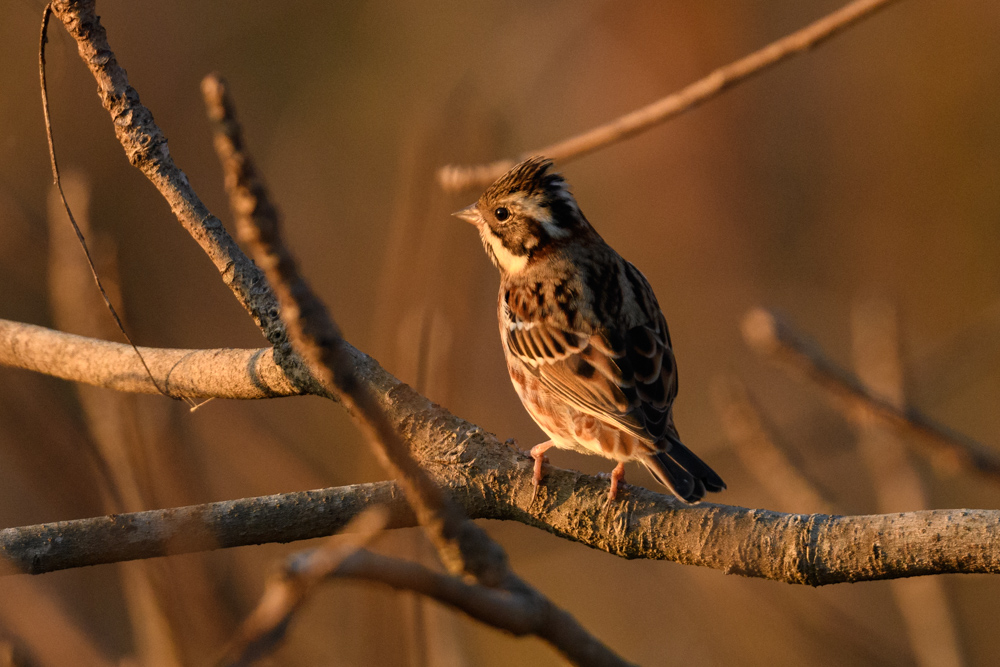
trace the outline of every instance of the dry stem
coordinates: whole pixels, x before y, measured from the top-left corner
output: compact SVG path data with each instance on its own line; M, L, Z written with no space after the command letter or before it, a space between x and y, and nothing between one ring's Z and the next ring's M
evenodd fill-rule
M542 155L563 163L617 143L649 129L699 105L728 89L766 70L784 60L814 48L840 32L889 5L896 0L856 0L805 27L774 42L757 51L714 71L707 76L668 96L649 105L624 115L606 124L540 149L523 153L520 159L536 155ZM475 187L485 187L501 176L515 164L516 160L502 160L490 164L470 166L447 165L438 172L439 183L446 191L457 191Z

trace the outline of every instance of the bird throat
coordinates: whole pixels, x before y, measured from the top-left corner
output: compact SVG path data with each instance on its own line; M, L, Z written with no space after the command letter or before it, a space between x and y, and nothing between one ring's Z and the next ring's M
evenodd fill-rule
M494 233L486 224L480 226L480 233L483 245L495 266L502 271L508 274L517 274L524 270L528 262L528 255L518 255L513 253L504 245L503 240Z

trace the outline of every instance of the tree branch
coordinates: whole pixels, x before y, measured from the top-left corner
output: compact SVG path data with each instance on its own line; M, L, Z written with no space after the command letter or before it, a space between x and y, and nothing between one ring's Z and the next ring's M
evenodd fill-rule
M624 115L606 124L540 149L526 152L517 160L502 160L486 165L464 166L448 165L438 171L438 181L446 191L458 191L473 187L485 187L504 174L519 160L535 155L542 155L563 163L632 137L695 107L740 83L791 57L814 48L833 36L891 4L894 0L857 0L797 31L780 39L741 59L715 70L711 74L660 100Z
M389 511L388 528L416 526L414 515L393 483L382 482L217 502L208 504L121 514L0 530L0 554L3 558L3 574L24 573L37 574L79 567L257 544L294 541L332 535L342 530L352 518L374 505L384 506Z
M813 586L947 573L1000 573L1000 510L937 510L877 515L841 516L791 514L711 504L680 508L670 498L638 487L626 486L621 511L602 522L607 481L551 466L547 482L560 500L524 508L517 503L530 498L530 461L519 465L496 470L497 487L485 482L480 469L472 479L454 463L432 468L436 473L451 468L449 491L472 519L514 520L623 558L663 560L720 570L726 573ZM20 572L35 574L97 564L273 542L287 542L335 534L367 507L382 503L390 513L387 528L416 526L415 518L394 483L381 482L159 510L0 530L0 553L7 564L5 575ZM524 459L508 448L507 461ZM478 485L489 498L469 491ZM496 462L489 452L483 458Z
M602 658L596 649L594 640L570 615L533 589L518 590L514 592L470 585L459 579L435 572L417 563L388 557L360 549L344 560L331 576L366 580L381 583L400 590L410 590L432 598L463 612L475 619L518 636L534 635L556 646L571 647L570 656L580 664L608 665L617 663Z
M796 331L774 313L758 308L747 313L742 323L743 336L748 345L759 354L777 361L826 389L830 396L838 399L838 406L861 411L894 427L915 435L931 449L933 462L947 461L950 465L979 473L994 482L1000 482L1000 454L956 431L933 420L911 405L897 406L884 397L871 393L856 376L827 358L815 343Z
M678 509L669 498L630 486L621 512L610 520L603 519L606 481L552 468L543 497L531 504L530 459L470 423L451 415L381 369L372 359L356 352L355 366L420 461L471 517L514 520L622 557L662 559L755 576L812 585L945 572L996 572L999 553L996 512L957 510L871 517L835 517L791 515L710 505ZM410 513L408 521L399 521L401 501L387 482L383 488L370 485L238 501L195 507L9 529L0 532L0 551L19 571L37 573L86 565L238 545L289 541L331 534L369 503L390 502L397 526L416 524ZM150 392L155 392L128 346L95 341L19 324L32 335L50 335L98 350L106 346L130 361L130 374ZM192 377L209 377L198 364L218 366L221 357L214 351L201 357L196 351L163 351L150 349L147 359L159 359L160 351L184 358ZM21 358L17 350L46 349L29 343L21 346L0 345L0 352L35 363L29 354ZM234 359L230 370L215 368L211 372L237 378L246 367L246 357ZM813 553L853 554L814 561ZM64 363L72 363L83 347L66 352ZM204 392L204 385L191 383L191 393ZM353 510L334 510L349 501ZM878 536L893 536L892 547ZM822 526L816 533L804 526ZM786 562L803 564L785 569Z
M275 363L273 349L168 349L140 347L155 384L130 345L116 343L64 333L43 327L0 319L0 365L34 371L68 380L131 393L159 394L161 389L172 397L258 399L318 392L318 386L295 385Z

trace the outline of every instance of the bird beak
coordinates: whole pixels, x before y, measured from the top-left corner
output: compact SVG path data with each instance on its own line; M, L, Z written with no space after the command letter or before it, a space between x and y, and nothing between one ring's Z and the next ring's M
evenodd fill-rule
M452 215L474 225L478 223L481 218L476 204L475 203L452 214Z

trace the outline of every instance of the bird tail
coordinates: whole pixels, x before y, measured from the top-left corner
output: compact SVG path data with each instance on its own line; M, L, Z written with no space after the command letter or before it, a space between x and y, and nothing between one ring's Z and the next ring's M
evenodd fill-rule
M707 491L716 492L724 490L726 485L719 475L681 442L677 436L667 433L668 447L664 450L653 453L641 460L656 479L670 490L676 497L689 504L696 503L702 499Z

